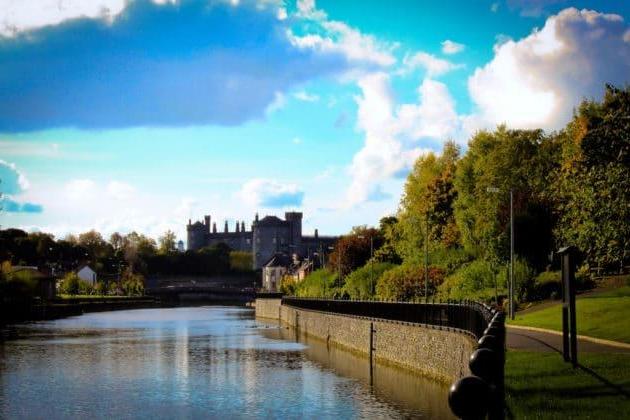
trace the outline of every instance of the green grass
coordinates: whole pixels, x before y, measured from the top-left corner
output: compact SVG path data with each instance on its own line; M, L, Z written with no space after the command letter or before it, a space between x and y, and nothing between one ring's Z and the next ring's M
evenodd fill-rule
M577 326L578 334L599 338L630 343L630 330L628 322L630 318L630 287L626 286L619 288L594 294L590 296L576 298L577 320ZM537 327L560 331L562 327L561 320L561 304L524 314L516 314L516 319L509 324Z
M626 419L630 411L630 354L609 354L589 353L579 355L581 367L575 369L568 363L564 362L561 355L555 352L546 353L540 352L508 351L506 363L506 404L514 419Z

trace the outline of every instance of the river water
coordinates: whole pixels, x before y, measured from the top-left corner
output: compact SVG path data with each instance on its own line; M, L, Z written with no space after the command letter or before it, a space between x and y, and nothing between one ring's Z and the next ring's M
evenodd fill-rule
M389 418L451 418L446 401L446 388L416 375L380 365L375 367L372 387L369 380L368 361L317 341L295 336L294 331L279 327L277 323L256 320L252 310L242 308L208 306L199 307L135 310L86 314L81 316L16 326L4 330L0 344L0 418L54 419L59 418L151 418Z

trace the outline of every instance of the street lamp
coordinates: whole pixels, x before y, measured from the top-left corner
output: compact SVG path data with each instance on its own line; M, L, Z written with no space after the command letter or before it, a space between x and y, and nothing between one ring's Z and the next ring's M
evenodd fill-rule
M510 254L509 277L509 289L508 293L509 297L509 315L512 320L515 316L514 299L514 232L513 209L513 189L510 189ZM488 187L486 192L495 193L499 193L501 189L494 187Z

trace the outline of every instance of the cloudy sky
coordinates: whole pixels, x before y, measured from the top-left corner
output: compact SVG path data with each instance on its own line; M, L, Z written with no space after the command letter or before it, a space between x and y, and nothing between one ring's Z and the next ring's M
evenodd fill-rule
M381 216L396 212L406 173L416 157L452 139L464 145L475 130L506 123L513 128L562 128L582 97L600 99L605 83L630 83L630 2L597 0L572 2L559 0L392 1L172 0L0 0L0 189L4 195L0 226L51 232L58 236L94 228L106 234L136 230L156 237L169 228L185 239L185 223L209 213L221 228L223 220L251 222L254 214L280 214L288 209L305 212L305 232L342 233L358 224L377 224Z

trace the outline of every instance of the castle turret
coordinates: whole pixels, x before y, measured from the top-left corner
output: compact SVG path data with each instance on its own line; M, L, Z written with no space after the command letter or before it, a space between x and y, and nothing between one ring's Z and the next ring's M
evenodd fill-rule
M226 219L224 226L224 233L228 233L229 232L228 227L228 223Z
M316 240L318 237L318 229L315 229L314 232L314 236Z
M211 218L210 215L205 215L204 218L204 224L208 233L210 233L210 222Z
M302 235L302 212L285 212L285 220L290 223L290 241L291 245L295 246L296 251L301 249Z
M243 220L241 223L241 232L245 232L246 231L245 226L245 224Z
M212 225L212 233L217 233L217 231L216 222L213 222Z
M235 232L238 233L240 232L240 226L238 221L236 221L236 225Z

